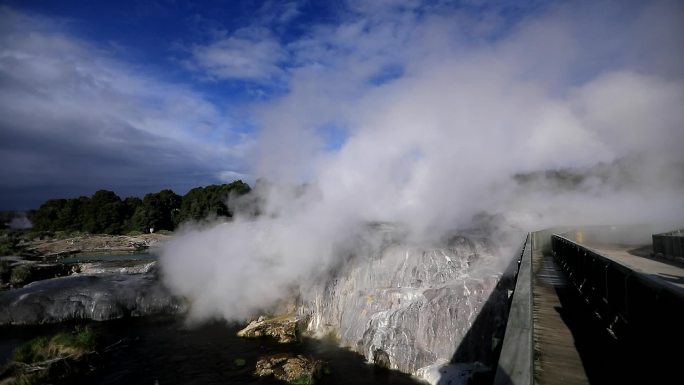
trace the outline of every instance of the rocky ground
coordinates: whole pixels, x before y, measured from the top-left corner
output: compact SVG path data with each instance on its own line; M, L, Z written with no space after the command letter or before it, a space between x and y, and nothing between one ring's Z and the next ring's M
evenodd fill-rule
M81 234L70 236L58 233L47 236L33 236L28 233L15 235L14 247L7 253L0 254L0 290L15 288L20 288L32 282L70 275L77 273L135 273L137 268L141 272L147 271L152 265L135 260L125 262L123 257L121 261L108 264L100 262L95 264L73 263L66 264L62 262L64 257L81 253L90 254L97 254L104 253L108 254L142 252L168 239L171 235L161 234L120 235L90 234Z
M153 234L129 235L83 234L71 237L53 237L45 239L34 239L20 244L26 251L30 255L47 258L79 253L102 252L131 252L144 250L169 238L169 235L154 233Z

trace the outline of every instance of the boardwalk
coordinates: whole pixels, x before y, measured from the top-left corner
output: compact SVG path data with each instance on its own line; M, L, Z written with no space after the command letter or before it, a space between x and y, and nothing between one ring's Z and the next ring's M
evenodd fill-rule
M564 384L573 385L588 384L588 380L579 354L576 349L573 334L561 316L565 311L559 297L559 293L567 295L569 291L573 290L566 278L564 272L559 269L551 255L544 255L539 249L532 252L533 284L533 306L534 340L535 357L534 370L535 384Z
M641 246L575 241L575 235L582 231L565 229L557 231L547 230L530 234L519 260L519 270L495 381L496 385L529 384L682 384L680 369L684 356L680 348L684 340L684 267L650 257L650 246Z

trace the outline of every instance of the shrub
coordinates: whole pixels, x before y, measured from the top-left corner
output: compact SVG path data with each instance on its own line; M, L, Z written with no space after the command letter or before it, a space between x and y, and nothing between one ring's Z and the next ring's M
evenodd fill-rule
M29 264L23 264L13 268L11 272L10 279L10 284L13 286L19 286L23 285L29 281L33 272L33 267Z
M43 336L31 340L17 348L12 354L12 360L18 362L30 364L56 358L62 358L71 355L79 355L94 350L96 343L96 334L88 328L84 328L70 333L66 332L59 333L51 337Z
M0 256L8 256L17 255L19 254L21 250L17 246L17 241L13 239L4 239L0 241Z

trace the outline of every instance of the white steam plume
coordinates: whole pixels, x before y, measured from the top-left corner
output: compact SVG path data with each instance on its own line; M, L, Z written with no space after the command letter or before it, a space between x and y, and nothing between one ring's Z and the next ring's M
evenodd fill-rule
M684 219L684 180L682 176L684 133L684 46L684 5L677 1L641 3L619 2L580 3L537 10L515 22L501 18L496 9L473 16L458 10L436 8L352 7L349 18L335 25L317 25L306 35L286 46L298 65L290 69L290 92L277 100L254 108L253 114L260 125L259 144L253 156L253 173L275 184L260 191L264 212L256 219L239 216L231 223L200 229L187 229L166 246L161 260L166 282L179 294L190 299L193 317L243 318L272 303L288 291L324 271L352 250L366 222L384 221L404 224L415 242L434 242L455 228L471 226L472 217L482 212L502 215L508 223L529 230L560 224L677 221ZM581 177L569 185L561 178L534 177L530 172L568 168ZM310 186L300 191L292 187L305 182ZM331 133L346 139L330 141Z

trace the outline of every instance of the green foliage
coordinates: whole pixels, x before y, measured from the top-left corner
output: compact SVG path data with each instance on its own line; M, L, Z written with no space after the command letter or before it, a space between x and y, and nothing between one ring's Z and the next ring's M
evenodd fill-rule
M176 218L176 224L188 221L197 221L214 217L232 217L232 213L229 209L228 202L236 197L247 193L252 190L248 185L240 180L227 184L213 185L195 188L191 190L183 197L182 204Z
M244 367L246 364L246 360L242 358L236 358L233 362L234 366L240 368L240 367Z
M12 360L18 362L30 364L60 357L65 357L71 355L79 355L94 350L97 343L97 335L87 327L70 333L65 332L59 333L51 337L39 337L29 341L16 349L12 354Z
M307 374L302 374L301 376L296 379L292 381L289 381L290 384L297 385L311 385L315 383L314 379L311 375Z
M148 232L151 227L157 230L173 230L175 227L174 217L181 206L182 197L174 193L172 190L167 189L159 192L146 194L141 204L136 210L131 220L131 225L132 229L144 232Z
M10 284L13 286L20 286L25 284L30 278L33 272L33 267L29 264L23 264L13 268L10 275Z
M8 238L0 240L0 256L9 256L16 255L20 253L21 249L17 247L17 241L14 239Z
M179 223L189 220L196 221L213 217L231 217L228 202L235 197L248 193L252 189L245 183L239 180L229 184L213 185L192 189L183 197L168 189L153 193L146 194L144 198L129 197L122 200L113 191L99 190L90 197L82 197L71 199L51 199L42 204L39 209L29 213L29 219L33 222L35 232L62 232L66 234L76 232L120 234L134 231L147 234L150 228L154 228L156 232L163 230L173 231ZM0 255L4 246L0 243Z
M121 232L124 220L124 205L120 198L113 192L105 190L100 190L93 194L88 203L84 206L83 225L82 229L89 233L97 233L118 234Z
M136 211L142 204L142 199L135 197L128 197L123 200L123 212L124 220L122 224L123 229L134 231L141 231L138 229L133 229L132 218ZM134 235L140 235L139 233Z
M25 372L20 373L18 377L14 380L13 385L41 385L49 383L50 379L49 371L43 370L44 371L39 371L24 373Z

